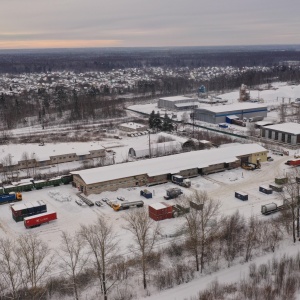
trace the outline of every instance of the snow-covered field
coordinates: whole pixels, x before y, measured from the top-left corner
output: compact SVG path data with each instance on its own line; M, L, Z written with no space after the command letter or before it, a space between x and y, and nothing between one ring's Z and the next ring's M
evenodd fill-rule
M99 217L103 218L112 223L119 236L121 253L125 255L129 252L128 247L130 240L129 233L124 228L125 221L123 217L128 211L115 212L112 208L105 204L101 207L96 206L90 207L76 204L78 190L70 185L51 187L23 193L23 202L25 203L37 200L43 200L47 205L48 210L57 212L58 219L52 222L30 230L26 229L22 222L16 223L11 217L10 204L0 205L0 237L8 236L12 238L30 231L35 233L54 249L59 249L61 231L65 231L73 233L78 230L81 224L91 224ZM189 195L195 190L205 190L213 198L221 201L221 213L228 215L233 213L237 210L248 219L252 215L267 219L273 216L262 216L260 212L261 205L273 202L281 204L283 199L275 192L271 195L262 194L258 189L259 185L266 185L274 182L274 178L285 174L290 169L284 163L289 157L273 156L274 161L262 163L261 170L247 171L240 168L206 176L201 176L191 179L192 185L190 189L182 188L185 195ZM199 278L189 283L150 297L146 299L178 300L194 296L200 288L204 289L206 285L217 277L226 280L230 278L237 280L247 271L247 263L242 266L238 265L230 269L222 270L215 275ZM148 147L148 136L141 136L132 138L127 137L120 140L102 140L98 142L73 145L74 152L101 147L109 148L116 152L116 162L127 161L129 148L142 145ZM140 196L140 190L145 187L137 188L120 189L115 192L105 192L88 196L93 201L100 200L105 197L116 201L118 196L122 196L129 201L144 200L145 206L158 202L165 201L163 197L167 189L175 185L169 183L148 188L153 192L153 199L147 199ZM293 86L289 87L283 84L277 84L278 90L260 91L258 95L268 103L279 104L280 97L296 98L300 96L300 86ZM66 149L63 144L46 145L42 147L25 146L7 145L0 146L1 157L10 152L17 159L25 150L30 153L41 150L43 155L49 155L53 149ZM183 222L183 218L178 218L161 221L161 236L158 246L167 243L171 240L171 236ZM249 194L249 201L243 201L234 198L234 191L242 191ZM236 101L239 92L233 92L222 96L231 101ZM70 169L80 163L75 162L59 165L60 169ZM156 105L150 104L139 108L150 113ZM295 246L290 246L290 252L296 252ZM155 140L158 135L151 135L151 140ZM276 118L275 112L271 112L272 116ZM131 210L140 208L131 208Z

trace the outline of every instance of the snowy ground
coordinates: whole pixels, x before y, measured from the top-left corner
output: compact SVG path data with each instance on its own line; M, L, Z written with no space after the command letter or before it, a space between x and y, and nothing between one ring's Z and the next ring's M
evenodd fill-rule
M123 217L127 212L115 212L106 204L102 207L79 206L75 203L77 190L70 185L55 187L50 187L40 190L23 193L23 203L39 200L45 200L49 211L57 211L58 220L27 231L22 222L16 223L11 217L10 204L0 205L0 237L9 236L13 238L25 233L32 232L36 233L54 249L59 249L60 235L62 231L74 232L79 229L80 224L90 224L100 217L112 222L120 238L120 251L125 255L129 253L128 248L130 239L128 232L124 230L125 221ZM258 191L259 185L266 185L274 182L274 178L285 174L290 168L283 163L290 157L273 156L274 162L263 162L261 170L247 171L240 168L228 171L191 179L193 186L189 189L182 188L186 196L196 190L206 190L210 196L222 202L221 213L226 214L231 214L238 210L247 218L253 215L266 219L273 216L262 216L260 212L261 205L272 202L282 204L280 197L275 191L272 195L266 195ZM210 282L216 278L224 280L238 280L247 271L247 264L219 271L213 275L196 279L189 283L147 298L150 299L178 300L194 296L200 288L202 289ZM116 152L116 162L127 161L129 148L142 145L148 146L148 135L133 138L125 137L121 140L108 139L93 143L84 143L83 148L75 146L75 152L101 146L111 149ZM146 206L153 203L164 201L163 197L167 188L175 186L169 183L148 188L154 193L153 199L147 199L140 196L140 190L144 188L120 189L115 192L107 192L97 195L90 195L88 198L94 201L107 197L111 200L116 200L118 196L122 196L129 201L143 200ZM268 104L279 104L281 96L294 98L300 96L300 86L289 87L283 84L278 85L278 90L260 91L259 97L264 98ZM182 218L161 221L162 230L159 245L167 243L171 240L171 236L182 223ZM0 153L10 153L17 159L25 150L25 145L21 147L10 145L10 149L5 145L0 147ZM249 201L243 201L234 198L234 191L242 191L249 194ZM80 161L59 165L59 170L68 169L80 166ZM239 92L229 93L223 96L232 101L236 101ZM51 154L52 145L46 145L42 147L34 146L43 149L43 155ZM142 107L144 111L151 112L154 108L150 104ZM276 112L271 112L268 117L276 119ZM150 138L152 142L157 139L157 135L151 134ZM296 247L289 245L290 252L296 251ZM29 153L36 151L33 146L28 149ZM58 148L64 148L63 144L54 144Z

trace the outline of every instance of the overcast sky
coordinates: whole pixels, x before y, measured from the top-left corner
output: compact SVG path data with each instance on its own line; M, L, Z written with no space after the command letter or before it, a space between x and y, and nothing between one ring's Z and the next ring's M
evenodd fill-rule
M0 49L13 48L97 47L102 46L136 47L161 46L196 46L286 44L300 44L300 0L137 0L1 0L0 11Z

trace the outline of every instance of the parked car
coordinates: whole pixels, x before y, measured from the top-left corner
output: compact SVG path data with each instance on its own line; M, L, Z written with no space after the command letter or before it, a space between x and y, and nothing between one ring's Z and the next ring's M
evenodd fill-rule
M100 207L101 206L103 206L103 204L99 201L95 201L95 204Z
M121 201L125 201L125 198L121 196L118 196L117 199Z
M81 201L77 200L74 201L80 206L84 205L83 204Z
M267 157L267 161L273 161L275 160L271 157Z
M104 202L106 202L110 199L106 198L103 198L101 200Z

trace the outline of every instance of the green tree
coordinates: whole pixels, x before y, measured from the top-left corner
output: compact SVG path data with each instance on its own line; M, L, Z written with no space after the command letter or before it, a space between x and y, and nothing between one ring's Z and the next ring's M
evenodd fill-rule
M154 110L153 110L150 115L149 118L149 128L154 129L154 126L155 114Z
M171 118L166 114L168 113L165 113L164 118L162 125L162 130L165 131L173 131L174 129L174 128Z
M162 121L160 117L160 113L158 111L157 114L155 114L153 122L153 129L154 129L158 131L160 131L162 128Z

